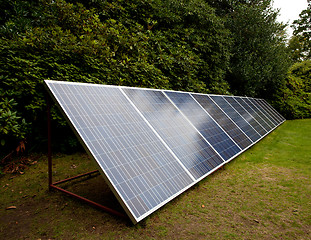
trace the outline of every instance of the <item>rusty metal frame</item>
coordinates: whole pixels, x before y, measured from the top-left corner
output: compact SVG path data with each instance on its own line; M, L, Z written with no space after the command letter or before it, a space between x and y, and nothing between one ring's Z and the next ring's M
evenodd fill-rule
M47 111L48 143L48 186L50 191L54 189L62 192L95 207L103 210L104 211L122 218L128 218L126 215L108 207L95 202L79 195L64 189L56 185L83 177L92 175L93 174L100 173L98 172L100 171L96 170L82 174L58 181L53 183L52 168L52 153L51 132L51 100L48 96L47 99Z

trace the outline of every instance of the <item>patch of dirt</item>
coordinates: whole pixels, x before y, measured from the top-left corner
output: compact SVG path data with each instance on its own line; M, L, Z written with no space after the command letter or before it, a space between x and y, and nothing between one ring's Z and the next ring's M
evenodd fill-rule
M27 235L32 228L32 224L31 220L35 217L37 208L42 209L48 207L47 202L43 201L37 201L33 199L29 198L24 200L22 204L16 206L16 209L9 210L1 209L1 211L5 211L0 214L0 224L1 228L0 237L2 239L27 239Z
M96 209L80 201L76 200L72 197L54 190L50 191L44 187L38 195L30 196L21 196L19 201L16 201L15 205L15 209L6 210L7 206L0 206L0 239L33 239L34 236L39 239L52 239L55 234L55 227L53 224L58 224L63 214L66 216L66 222L73 218L75 222L87 222L86 229L95 233L109 231L109 229L104 229L100 226L93 225L98 222L103 223L104 221L94 219L87 217L83 214L83 211L93 211L97 212L97 217L107 216L110 220L115 218L113 216L103 213L103 211ZM103 205L113 208L120 212L124 210L122 208L100 175L93 178L75 181L71 184L62 184L61 187L88 198ZM93 189L96 189L96 194L94 193ZM71 239L72 235L67 237ZM130 220L126 219L125 223ZM78 214L81 210L82 214Z

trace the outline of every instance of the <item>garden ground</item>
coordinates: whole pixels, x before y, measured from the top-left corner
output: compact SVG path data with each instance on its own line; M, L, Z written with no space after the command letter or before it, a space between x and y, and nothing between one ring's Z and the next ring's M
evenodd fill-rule
M269 135L221 169L203 180L136 225L132 225L129 220L116 217L94 208L61 193L53 191L48 191L47 170L47 159L45 155L30 156L32 164L21 174L10 174L0 175L0 239L311 239L311 119L303 120L287 121ZM76 181L61 185L65 188L122 211L121 207L103 180L100 175L96 177ZM70 155L58 154L53 154L53 167L54 181L79 174L95 168L94 164L84 152Z

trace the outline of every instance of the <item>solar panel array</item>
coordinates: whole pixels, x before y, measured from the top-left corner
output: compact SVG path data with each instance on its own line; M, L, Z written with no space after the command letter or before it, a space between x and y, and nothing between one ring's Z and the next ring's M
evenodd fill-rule
M263 99L229 96L211 95L171 91L78 83L45 80L46 86L68 120L70 124L87 151L97 163L103 176L134 224L138 222L241 153L257 142L286 120Z

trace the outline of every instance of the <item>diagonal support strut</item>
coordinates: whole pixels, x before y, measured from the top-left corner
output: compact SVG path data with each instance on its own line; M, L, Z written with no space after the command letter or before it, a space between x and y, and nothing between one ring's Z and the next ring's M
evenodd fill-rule
M95 207L101 209L106 212L122 218L129 218L124 214L119 212L106 206L104 206L91 200L74 193L55 185L58 185L62 183L74 180L82 177L89 176L93 174L100 173L98 172L100 171L96 170L75 176L62 180L53 183L52 168L52 153L51 132L51 101L49 97L47 97L47 111L48 143L48 184L49 190L53 190L54 189L62 192Z

